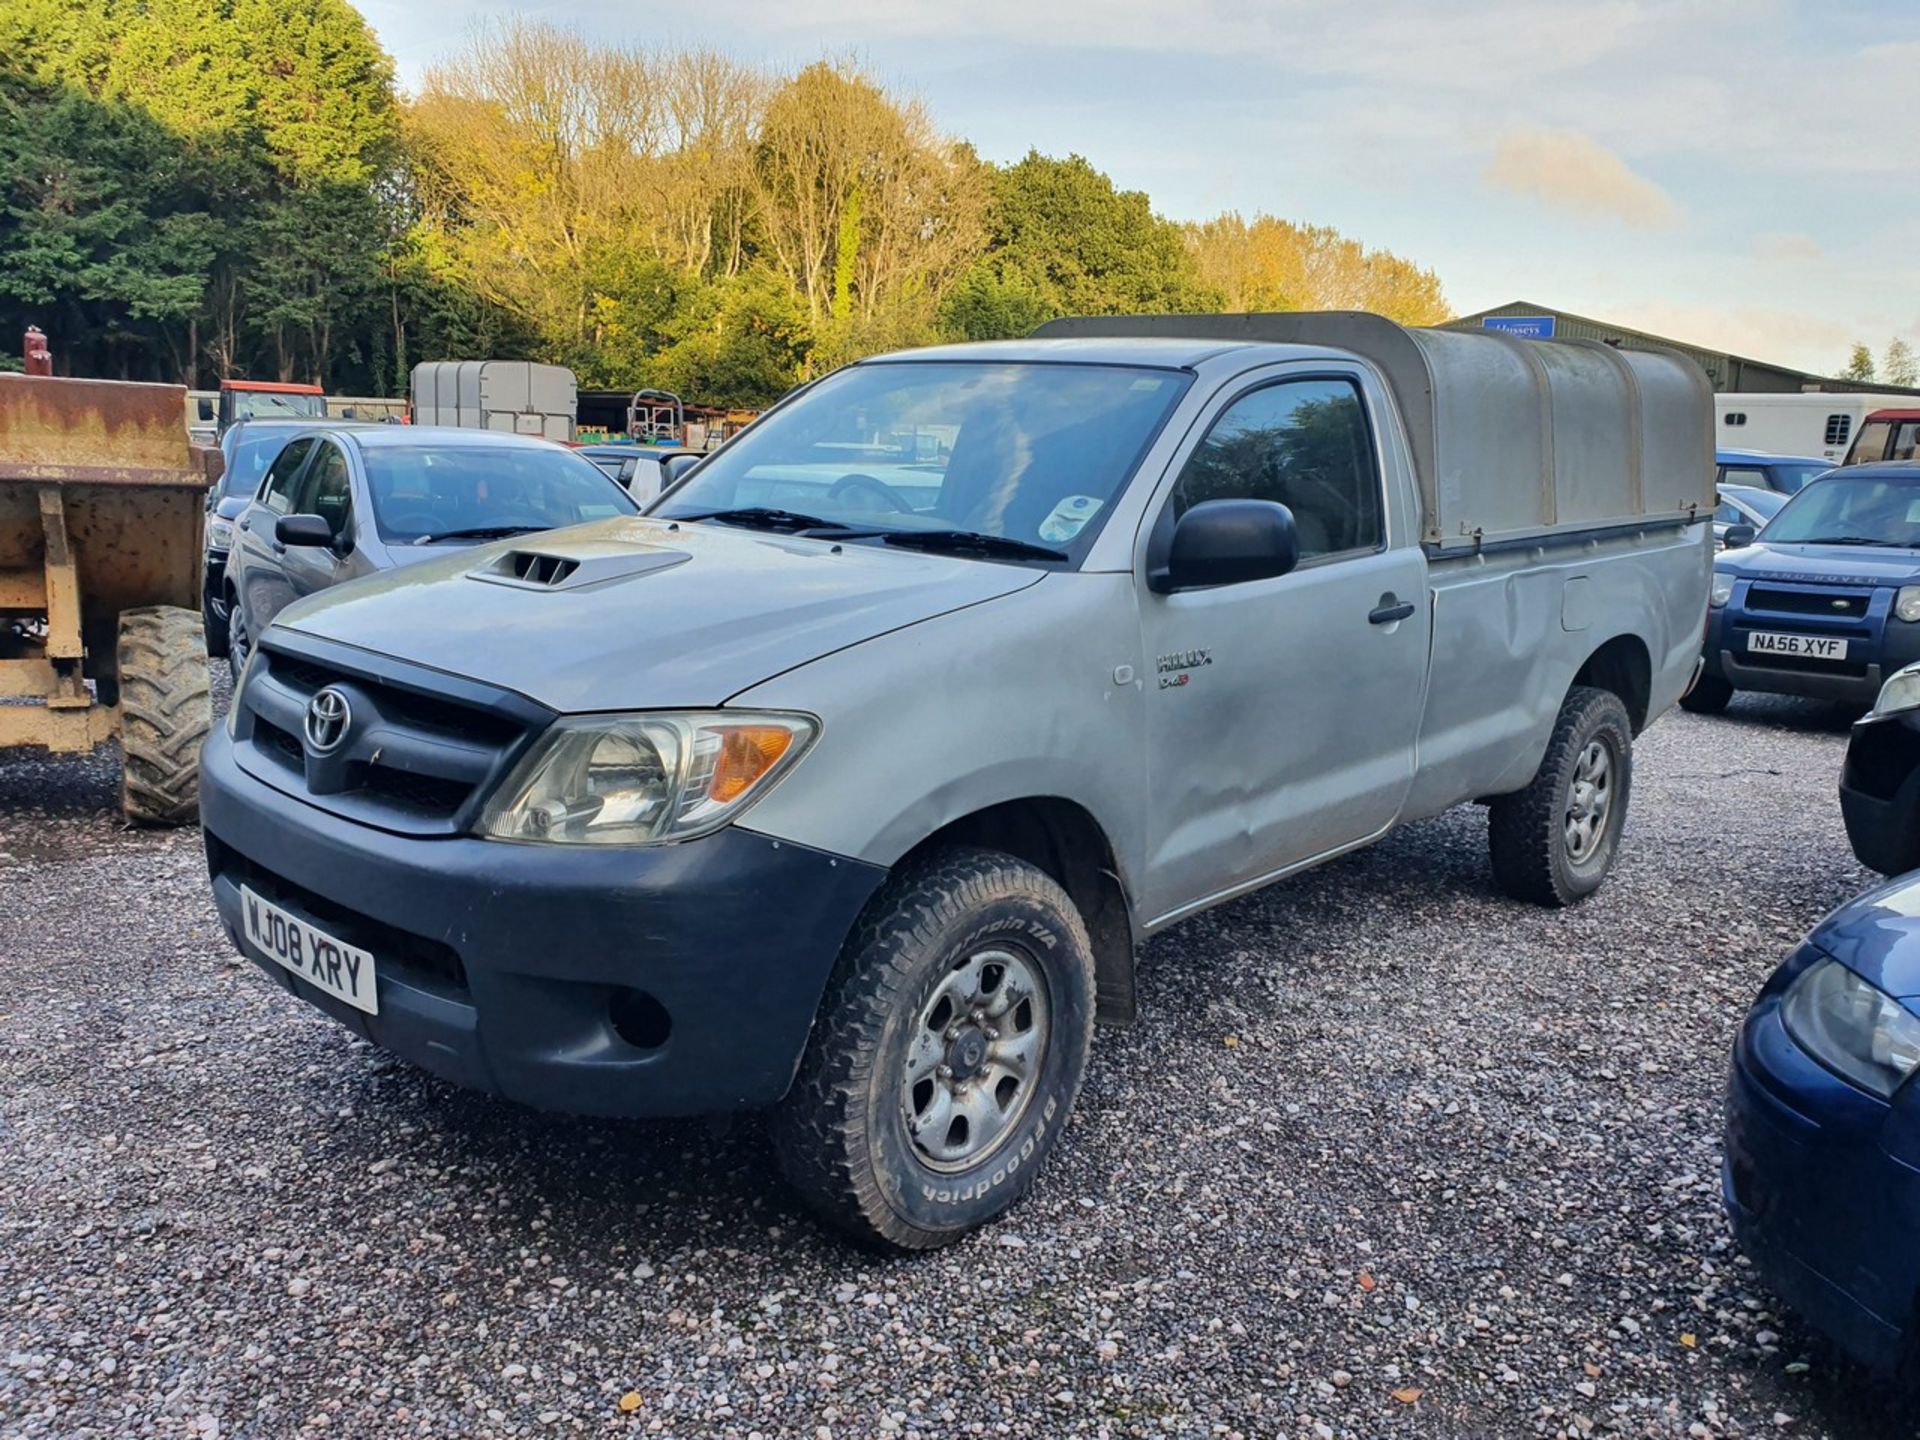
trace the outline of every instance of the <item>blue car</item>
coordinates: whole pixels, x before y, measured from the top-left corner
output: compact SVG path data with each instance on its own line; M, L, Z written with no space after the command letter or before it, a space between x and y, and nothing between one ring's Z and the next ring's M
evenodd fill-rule
M1722 449L1716 452L1716 484L1739 486L1773 491L1789 495L1796 493L1812 480L1833 468L1833 462L1818 457L1785 455L1759 451L1735 449Z
M1718 713L1738 690L1789 694L1870 707L1888 676L1920 658L1920 463L1890 463L1831 470L1796 493L1756 537L1749 526L1730 526L1714 567L1700 678L1682 703L1695 712Z
M1727 1097L1723 1195L1737 1241L1771 1288L1850 1357L1880 1372L1911 1381L1920 1352L1920 1086L1908 1083L1920 1063L1920 876L1907 876L1851 901L1825 919L1768 982L1744 1023L1735 1045Z

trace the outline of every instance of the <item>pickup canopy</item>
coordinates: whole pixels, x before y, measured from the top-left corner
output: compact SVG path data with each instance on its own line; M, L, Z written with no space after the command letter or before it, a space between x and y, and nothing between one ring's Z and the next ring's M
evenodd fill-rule
M1683 523L1709 516L1715 506L1712 387L1698 365L1675 351L1624 350L1591 341L1531 341L1496 332L1406 328L1363 311L1264 314L1083 317L1052 321L1034 332L1036 338L1160 336L1296 345L1348 352L1372 365L1390 389L1402 416L1421 493L1424 544L1442 554L1524 542L1562 532Z

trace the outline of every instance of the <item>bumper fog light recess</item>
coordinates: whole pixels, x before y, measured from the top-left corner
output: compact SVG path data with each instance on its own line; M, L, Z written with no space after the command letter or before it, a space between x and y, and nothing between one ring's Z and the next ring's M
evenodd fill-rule
M615 1032L624 1041L638 1050L659 1050L671 1036L672 1020L665 1007L653 996L643 991L623 988L613 991L609 1004L609 1019Z

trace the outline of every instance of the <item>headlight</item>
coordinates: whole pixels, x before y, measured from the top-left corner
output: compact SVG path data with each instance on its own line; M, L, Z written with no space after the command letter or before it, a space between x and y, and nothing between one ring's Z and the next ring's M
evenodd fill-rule
M226 730L230 738L237 736L238 719L241 711L242 697L249 681L261 662L261 652L256 646L249 654L241 673L234 684L226 716Z
M227 550L232 548L233 538L233 522L227 519L217 517L210 519L207 527L206 540L208 548L218 550Z
M810 717L779 713L718 711L585 717L558 722L505 781L487 805L477 829L488 838L546 843L647 844L687 839L716 830L738 816L800 758L819 730Z
M1892 998L1833 960L1822 959L1795 982L1785 1001L1784 1022L1795 1039L1818 1060L1864 1090L1888 1100L1920 1064L1920 1020Z
M1875 715L1887 715L1920 708L1920 664L1905 667L1897 671L1885 681L1875 702L1871 713Z
M1894 615L1901 621L1911 623L1920 621L1920 586L1907 586L1900 589L1897 593L1893 608Z
M1717 608L1725 606L1730 600L1734 584L1734 576L1717 572L1713 574L1710 592L1710 606Z

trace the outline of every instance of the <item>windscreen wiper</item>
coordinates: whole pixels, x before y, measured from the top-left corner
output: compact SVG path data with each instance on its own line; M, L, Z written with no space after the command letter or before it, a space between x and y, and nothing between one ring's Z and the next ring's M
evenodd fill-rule
M1064 551L1011 537L958 529L932 530L888 530L880 537L885 544L940 551L969 552L998 557L1065 561L1071 557Z
M654 518L687 521L710 520L752 528L762 528L794 533L813 530L819 530L837 533L851 531L854 527L838 521L783 509L767 507L740 507L686 515L662 515Z
M1896 542L1857 536L1827 536L1825 537L1816 537L1794 543L1838 545L1852 545L1886 547L1894 547Z
M451 540L476 539L495 539L539 531L549 527L539 525L521 524L472 527L418 536L409 543L421 545Z

